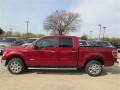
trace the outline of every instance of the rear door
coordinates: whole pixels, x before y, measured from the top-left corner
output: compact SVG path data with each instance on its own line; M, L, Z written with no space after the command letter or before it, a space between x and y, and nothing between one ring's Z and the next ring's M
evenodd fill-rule
M59 40L59 44L57 50L59 56L57 57L59 57L58 61L59 59L58 63L59 61L59 66L63 66L64 68L64 66L68 67L72 67L77 66L77 53L78 53L75 47L74 47L72 38L68 37L60 37Z

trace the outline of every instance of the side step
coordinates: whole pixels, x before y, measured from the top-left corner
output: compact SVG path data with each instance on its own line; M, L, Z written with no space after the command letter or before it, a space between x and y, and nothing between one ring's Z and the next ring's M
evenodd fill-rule
M49 68L37 67L30 67L27 69L31 69L35 70L33 69L40 70L77 70L77 68Z

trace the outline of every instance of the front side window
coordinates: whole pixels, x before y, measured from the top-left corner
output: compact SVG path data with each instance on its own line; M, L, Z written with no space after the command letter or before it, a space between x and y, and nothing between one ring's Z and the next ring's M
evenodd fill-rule
M51 38L47 39L43 39L36 42L36 44L37 48L41 49L42 48L49 47L54 48L52 47L57 47L58 43L58 40L54 38Z
M59 47L73 47L73 45L72 38L59 38Z

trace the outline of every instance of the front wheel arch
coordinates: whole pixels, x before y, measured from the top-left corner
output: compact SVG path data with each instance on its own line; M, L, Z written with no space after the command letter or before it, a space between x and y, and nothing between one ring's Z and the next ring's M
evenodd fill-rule
M25 66L27 66L24 59L20 56L16 55L11 55L13 56L10 56L7 60L5 65L7 66L9 62L12 58L20 58L23 62Z

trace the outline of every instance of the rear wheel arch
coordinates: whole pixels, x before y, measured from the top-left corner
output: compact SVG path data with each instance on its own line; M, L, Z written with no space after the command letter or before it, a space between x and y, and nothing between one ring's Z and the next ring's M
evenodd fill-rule
M104 62L102 58L100 57L91 57L87 59L84 65L84 67L85 67L87 63L94 60L95 61L97 61L101 63L101 65L104 65Z

